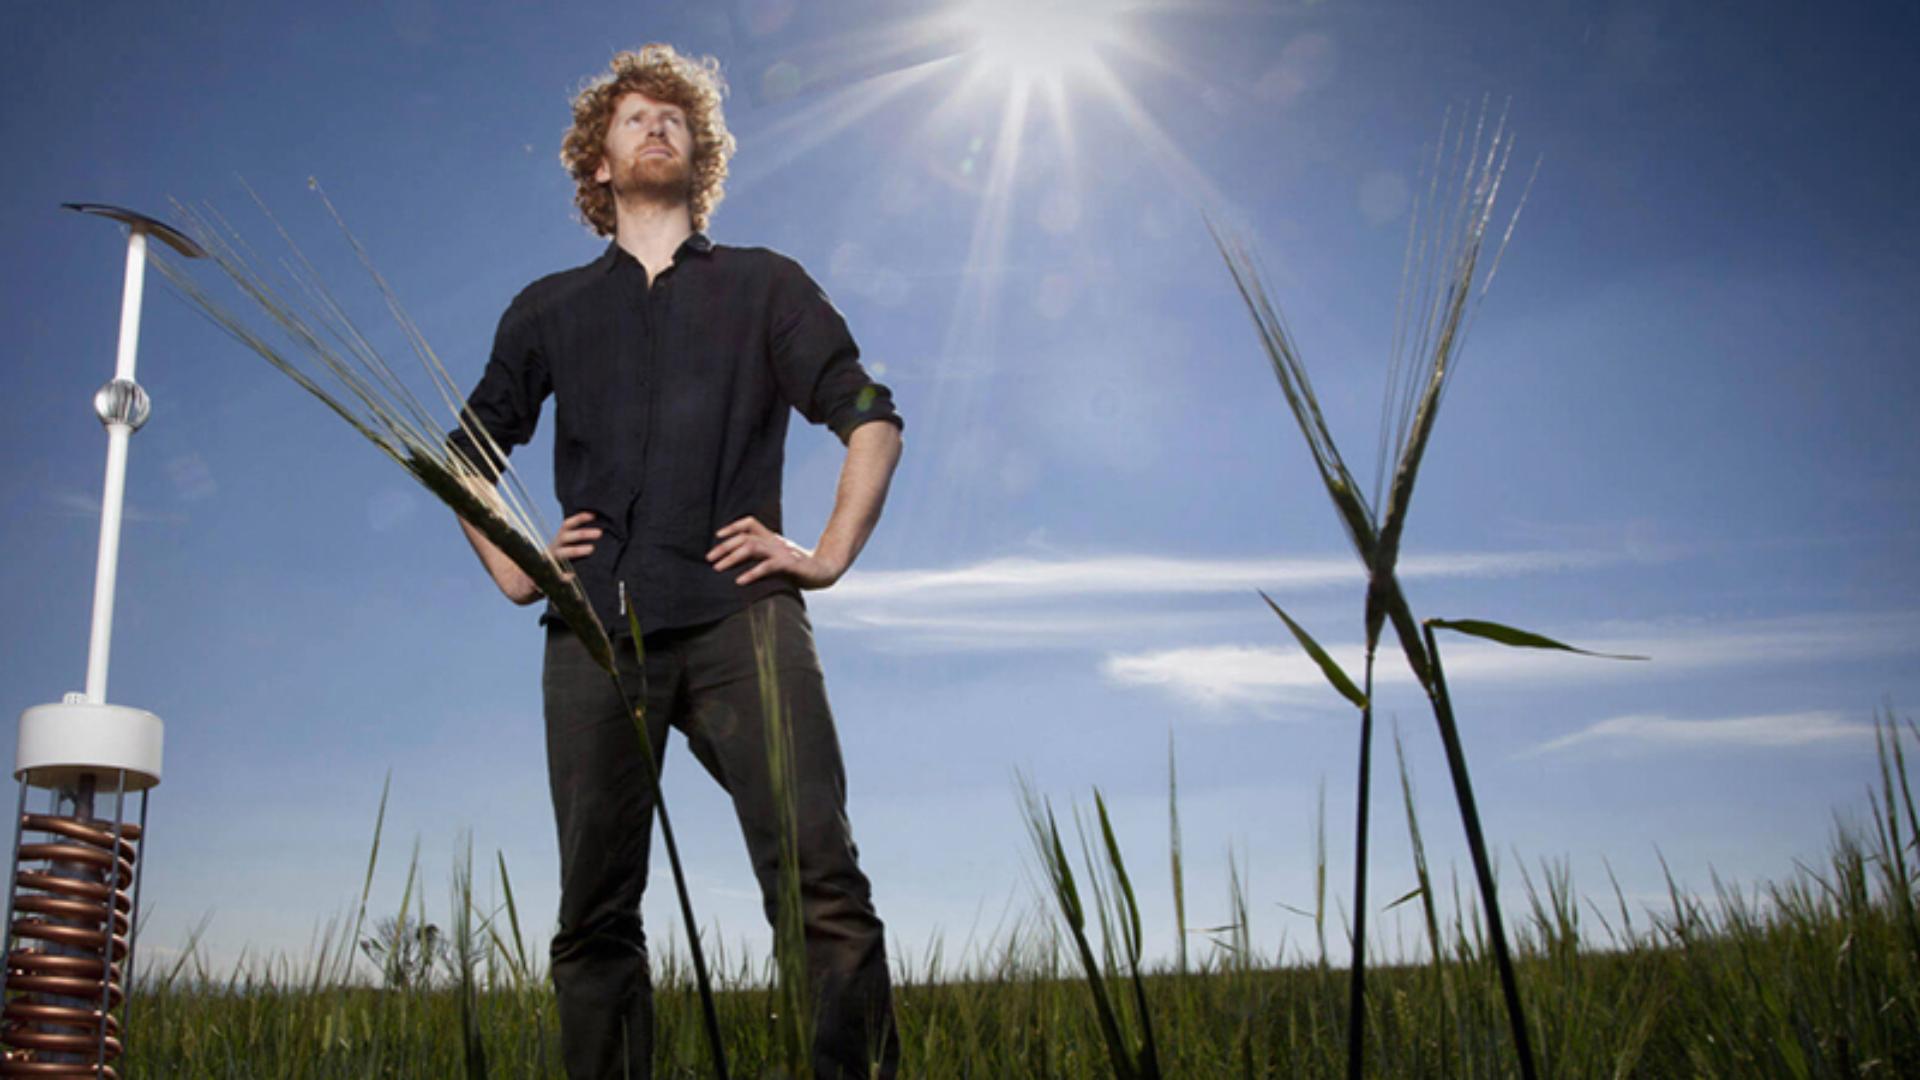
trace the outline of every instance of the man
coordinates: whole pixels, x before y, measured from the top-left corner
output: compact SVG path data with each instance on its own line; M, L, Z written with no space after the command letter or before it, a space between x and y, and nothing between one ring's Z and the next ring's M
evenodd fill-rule
M777 689L794 742L799 875L815 1027L814 1067L819 1078L892 1076L898 1051L881 929L847 824L841 759L800 590L831 587L851 565L876 525L901 448L901 424L887 389L868 378L842 318L797 264L769 250L715 245L703 233L721 192L734 143L724 124L717 62L686 58L664 44L615 56L609 73L577 95L562 152L584 221L614 241L596 261L533 282L503 314L490 361L468 404L503 449L527 442L546 396L556 398L555 487L565 515L553 549L571 561L603 624L619 635L631 605L643 626L649 733L658 759L670 725L681 729L698 760L732 797L771 921L776 914L780 840L769 776L753 627L772 625ZM651 990L639 906L647 868L654 794L636 728L610 680L549 609L543 686L550 777L562 865L561 917L551 953L566 1066L572 1080L651 1075ZM790 407L832 429L848 447L832 515L811 551L781 535L781 467ZM532 581L470 525L467 535L500 589L519 605L540 598ZM617 643L627 686L641 685L631 641ZM477 461L486 455L457 433L453 441Z

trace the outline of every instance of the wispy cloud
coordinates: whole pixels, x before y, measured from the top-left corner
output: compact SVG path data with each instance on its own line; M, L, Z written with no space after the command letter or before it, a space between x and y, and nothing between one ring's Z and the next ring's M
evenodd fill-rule
M101 501L98 495L69 490L51 493L50 498L60 516L99 518L101 511ZM187 520L186 515L178 513L163 513L148 511L130 502L125 502L122 509L122 520L127 523L181 524Z
M1920 611L1872 614L1825 614L1769 619L1602 628L1592 634L1570 635L1578 645L1599 651L1650 656L1651 664L1628 663L1464 641L1443 646L1448 683L1585 683L1625 677L1640 678L1677 672L1909 654L1920 649ZM1107 677L1118 683L1160 688L1183 699L1205 705L1329 700L1323 676L1297 648L1274 645L1227 644L1110 654L1102 667ZM1413 681L1389 634L1376 663L1375 684L1404 684ZM1356 677L1364 661L1359 643L1325 643L1335 660Z
M973 606L999 602L1160 594L1202 594L1348 585L1365 580L1358 562L1351 556L1281 559L1202 560L1136 555L1115 555L1075 559L1002 558L950 569L861 572L838 585L830 594L847 601L951 600ZM1629 560L1624 553L1592 551L1521 551L1436 554L1406 557L1398 566L1401 578L1493 578L1593 567Z
M216 495L219 487L210 468L202 456L196 452L176 456L167 462L166 470L177 492L185 502L198 502Z
M1638 749L1694 747L1698 746L1780 748L1872 738L1874 728L1870 723L1846 719L1842 712L1814 711L1699 720L1674 718L1657 714L1620 716L1602 720L1582 730L1545 742L1524 752L1525 756L1556 752L1570 747L1596 743Z
M929 651L992 651L1046 647L1107 647L1119 639L1163 640L1169 637L1220 632L1222 628L1242 621L1243 615L1233 612L1085 611L978 611L924 612L853 607L821 614L815 600L809 600L817 624L884 635L889 648Z
M1187 647L1107 656L1102 668L1104 675L1117 683L1158 688L1189 701L1210 706L1265 703L1323 704L1332 701L1324 674L1298 649L1245 645ZM1357 677L1364 659L1361 647L1329 648L1336 663ZM1398 671L1376 663L1376 682L1399 680Z
M999 650L1043 647L1112 648L1134 638L1217 632L1243 615L1193 605L1208 598L1235 595L1250 598L1255 589L1291 594L1359 585L1364 579L1357 561L1346 555L1288 559L1184 559L1149 555L1119 554L1079 558L1006 557L958 567L860 572L809 600L818 624L836 629L884 633L886 648L936 650ZM1581 570L1649 558L1639 553L1572 550L1448 553L1407 557L1400 566L1403 578L1491 579Z

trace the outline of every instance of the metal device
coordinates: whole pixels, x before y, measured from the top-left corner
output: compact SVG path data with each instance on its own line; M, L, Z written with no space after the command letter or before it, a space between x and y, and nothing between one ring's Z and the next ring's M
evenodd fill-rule
M94 396L95 411L109 436L85 691L67 694L61 702L30 707L21 714L14 774L20 785L7 912L4 975L0 977L0 1077L72 1078L118 1076L111 1064L124 1050L124 1003L132 964L148 794L161 781L162 720L146 710L107 703L107 678L129 439L151 415L147 395L134 379L148 240L155 237L189 259L205 254L193 241L161 222L129 210L97 204L64 204L66 208L119 221L129 229L117 362L114 375ZM29 812L32 792L46 808ZM128 812L137 800L137 821Z

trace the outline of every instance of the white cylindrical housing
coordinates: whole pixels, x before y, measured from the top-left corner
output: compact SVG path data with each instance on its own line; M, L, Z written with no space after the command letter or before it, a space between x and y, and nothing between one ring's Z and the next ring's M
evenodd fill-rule
M93 773L102 785L109 784L109 775L123 768L127 772L126 791L141 791L158 785L161 779L163 722L152 713L132 707L86 702L70 702L29 707L21 715L14 776L27 784L46 788L71 787L84 774Z

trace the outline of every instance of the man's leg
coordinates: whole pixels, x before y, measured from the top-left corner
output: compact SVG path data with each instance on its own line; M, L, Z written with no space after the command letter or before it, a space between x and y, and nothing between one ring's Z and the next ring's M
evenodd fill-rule
M551 945L551 965L561 1027L563 1057L570 1080L643 1080L651 1075L652 993L639 905L646 878L653 800L652 783L635 726L613 683L570 630L557 624L549 628L543 682L549 774L561 859L560 925ZM648 658L649 724L658 761L677 689L671 652ZM621 641L621 674L630 694L642 685L629 641Z
M815 1032L814 1067L818 1080L835 1080L894 1076L898 1055L882 926L871 902L869 881L861 871L845 810L845 774L809 624L801 604L791 595L775 595L687 641L687 732L690 748L732 797L771 923L777 919L780 841L769 773L761 693L751 627L755 619L772 621L779 696L792 735L800 887Z

